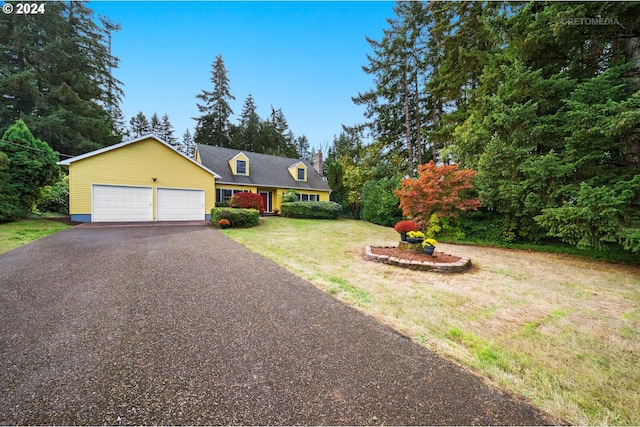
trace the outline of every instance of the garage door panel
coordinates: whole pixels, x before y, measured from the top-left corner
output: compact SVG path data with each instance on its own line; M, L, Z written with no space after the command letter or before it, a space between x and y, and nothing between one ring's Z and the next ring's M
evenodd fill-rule
M205 220L204 208L205 198L204 190L179 189L157 188L157 221L199 220Z
M100 185L93 185L92 200L92 222L118 222L153 221L153 192L151 187L136 187L122 186Z

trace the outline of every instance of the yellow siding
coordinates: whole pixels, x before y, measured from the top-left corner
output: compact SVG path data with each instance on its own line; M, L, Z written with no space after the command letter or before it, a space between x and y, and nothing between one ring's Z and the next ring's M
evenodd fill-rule
M236 160L244 160L246 163L246 174L242 174L248 176L249 176L250 172L250 164L249 159L242 153L240 153L235 156L228 162L232 171L233 175L238 175L237 170L237 165Z
M224 184L218 184L217 186L216 184L216 189L234 190L238 190L247 191L255 193L257 192L257 187L253 186L238 185Z
M274 190L275 191L272 202L273 204L272 208L280 210L281 208L283 192L284 193L290 189L279 188ZM304 190L300 190L294 189L299 194L318 195L320 201L329 201L329 191L318 191Z
M266 192L272 192L272 210L281 209L282 199L283 193L288 192L289 188L260 187L239 185L223 184L216 184L216 189L237 190L249 191L253 193ZM329 201L329 191L300 190L294 189L297 193L301 194L318 195L320 201Z
M205 189L205 213L208 214L215 204L215 183L213 175L209 173L154 139L147 139L73 162L69 167L70 183L70 214L88 214L92 213L91 204L92 184L105 184L153 187L154 201L154 220L156 216L156 187L168 188ZM156 178L155 183L152 178Z
M301 162L298 163L288 168L289 173L291 174L294 179L294 180L299 181L298 178L298 169L300 168L304 169L304 180L302 181L306 182L307 180L307 168L305 164Z

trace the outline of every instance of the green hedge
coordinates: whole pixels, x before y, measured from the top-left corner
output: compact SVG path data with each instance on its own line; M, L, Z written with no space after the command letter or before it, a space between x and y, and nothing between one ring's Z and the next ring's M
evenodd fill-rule
M379 180L371 180L366 182L363 186L360 199L360 219L376 224L388 227L393 227L396 223L402 219L402 211L399 206L399 198L392 192L400 187L400 178L390 178L386 177Z
M211 220L214 225L218 225L218 221L221 219L228 219L232 227L239 227L243 228L256 226L259 225L259 211L254 209L226 208L213 208L211 211Z
M332 202L289 202L281 204L281 213L283 217L298 218L329 219L337 219L343 208L338 203Z

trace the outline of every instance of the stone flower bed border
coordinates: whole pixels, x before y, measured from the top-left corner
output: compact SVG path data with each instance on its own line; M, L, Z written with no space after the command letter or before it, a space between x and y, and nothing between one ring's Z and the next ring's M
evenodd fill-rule
M451 263L437 263L425 261L415 261L405 260L394 257L390 257L387 255L379 255L372 253L372 246L365 246L365 255L367 259L375 262L379 262L404 268L426 271L431 271L443 273L456 273L466 271L471 265L471 260L466 257L461 257L457 262ZM393 245L379 248L394 248Z

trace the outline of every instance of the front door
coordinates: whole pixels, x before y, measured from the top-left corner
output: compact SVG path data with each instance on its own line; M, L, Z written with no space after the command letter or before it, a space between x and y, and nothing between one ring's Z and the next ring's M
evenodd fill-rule
M271 207L269 201L269 193L267 192L261 192L259 193L262 199L262 207L265 212L271 212Z

